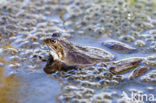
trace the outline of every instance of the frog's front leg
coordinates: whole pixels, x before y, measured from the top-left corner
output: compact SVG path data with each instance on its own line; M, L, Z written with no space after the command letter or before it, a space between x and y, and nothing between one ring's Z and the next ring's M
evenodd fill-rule
M77 69L77 66L72 65L74 66L70 65L68 65L63 62L58 60L54 60L51 64L46 65L46 68L45 66L44 70L47 74L51 74L56 72L57 71L65 71L73 69Z

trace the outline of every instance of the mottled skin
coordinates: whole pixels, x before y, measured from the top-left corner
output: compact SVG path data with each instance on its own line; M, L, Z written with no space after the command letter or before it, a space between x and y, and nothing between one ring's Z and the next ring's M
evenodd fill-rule
M108 52L102 49L94 47L86 46L81 46L75 45L71 43L65 39L61 39L55 35L56 36L52 35L54 36L50 39L45 39L45 43L47 44L50 49L50 51L55 51L58 57L53 60L52 64L55 63L54 61L57 61L56 65L59 62L63 64L65 64L65 65L70 67L71 66L84 67L96 64L98 62L105 62L110 61L114 59L114 56ZM51 69L55 68L54 67L54 66L49 63L48 67L47 65L45 68L50 68L50 65L49 67L50 64L51 65ZM58 70L59 70L60 66L59 69L57 66Z

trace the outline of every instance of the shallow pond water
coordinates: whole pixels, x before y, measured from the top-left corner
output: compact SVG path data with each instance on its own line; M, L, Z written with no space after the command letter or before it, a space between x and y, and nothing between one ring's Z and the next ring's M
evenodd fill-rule
M85 68L81 71L72 70L67 72L57 72L51 75L47 75L43 70L46 64L40 58L48 59L48 48L43 42L44 39L51 36L53 32L57 31L61 32L62 36L66 38L73 43L79 45L99 47L108 51L115 55L115 60L118 60L133 57L147 57L156 54L156 2L153 0L148 1L144 0L83 0L39 0L1 0L0 3L0 72L0 103L44 103L53 103L60 102L67 103L71 102L78 103L91 103L89 102L98 103L131 103L132 101L123 98L123 92L127 93L130 97L132 90L136 93L150 94L154 95L156 100L156 89L154 79L156 66L151 65L152 70L140 77L132 80L123 79L119 76L111 78L105 77L104 74L109 75L105 70L100 71L100 67ZM110 39L116 40L127 44L137 49L137 52L131 53L124 52L113 50L102 45L102 42ZM156 101L146 101L145 99L141 102L149 103L153 103ZM156 64L156 59L151 61ZM128 73L123 76L128 76Z

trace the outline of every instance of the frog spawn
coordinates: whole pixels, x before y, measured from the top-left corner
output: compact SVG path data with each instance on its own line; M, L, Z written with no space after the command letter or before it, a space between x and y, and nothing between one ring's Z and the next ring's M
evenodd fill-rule
M105 69L107 68L100 66L102 67L98 66L102 64L99 64L97 67L96 65L94 66L88 67L76 70L70 70L64 73L59 71L51 75L57 79L61 80L61 83L62 81L64 86L63 91L65 92L58 97L61 102L83 102L81 101L88 102L92 102L97 100L95 99L99 100L97 96L101 94L96 93L95 89L97 89L101 90L106 88L112 85L116 85L123 80L122 76L118 76L114 75L110 72ZM109 101L111 101L111 95L106 93L103 93L103 97L105 98L102 98L103 100L106 99ZM92 98L93 97L95 98Z
M156 72L155 70L153 70L151 71L147 74L142 77L141 80L148 83L155 85L156 83L156 74L155 76ZM152 55L147 57L147 62L148 64L151 68L155 68L156 67L155 62L156 64L156 55Z
M150 70L151 68L150 63L148 63L148 59L153 59L155 58L149 57L148 58L142 57L132 57L130 58L124 59L116 61L102 62L91 67L81 68L77 68L76 70L70 71L68 67L67 68L65 71L67 72L67 74L67 76L63 76L61 75L65 80L63 80L63 84L70 83L73 85L79 85L84 87L87 88L101 89L101 88L113 85L117 85L118 84L122 81L127 80L127 77L124 76L124 72L125 73L129 72L128 79L135 79L140 76L144 74ZM81 95L79 95L80 90L76 93L72 91L63 91L68 93L66 94L67 93L60 95L59 99L63 102L64 101L68 102L79 101L88 101L87 97L88 99L89 97L94 94L88 94L88 97L84 95L85 94L81 92ZM124 44L116 42L113 42L115 46L114 47L116 50L116 47L123 48L127 50L129 50L132 48ZM61 61L58 61L56 62L55 61L51 63L53 64L57 63L57 62L61 63ZM101 98L99 97L98 97L97 101L104 101L98 98ZM59 71L65 70L58 67L57 69L61 70ZM89 100L91 101L96 101L96 98L93 99L95 100ZM92 71L96 70L90 75L91 72ZM103 74L103 71L107 72ZM94 68L98 68L98 70L97 70ZM88 69L91 70L89 72ZM133 70L130 72L128 71ZM65 75L66 73L64 74L62 75ZM66 79L68 81L65 81ZM86 98L84 98L82 97L86 97ZM110 100L109 100L107 101L112 101ZM73 69L72 67L71 69ZM87 72L86 70L87 68ZM53 72L55 72L54 70ZM60 77L59 75L58 77ZM73 72L74 71L76 72Z
M127 81L127 77L124 76L125 71L130 73L129 74L128 79L135 79L137 78L142 81L142 78L144 78L144 75L142 74L145 74L149 71L151 67L147 64L146 58L140 58L135 57L131 58L130 58L117 61L106 62L102 62L90 67L80 68L79 68L76 70L69 70L65 72L59 71L53 74L52 75L57 79L61 80L64 86L63 90L64 92L63 94L59 95L59 100L63 102L79 102L84 101L84 102L103 101L112 102L112 96L115 94L112 92L107 94L107 92L101 93L102 94L96 93L95 89L96 90L104 90L112 86L117 85L122 82ZM146 77L145 81L153 84L155 83L153 79L147 79ZM120 71L112 71L115 69L110 69L112 66L118 68L116 69ZM153 78L154 78L153 73L151 74L146 74ZM119 94L118 96L117 94L117 98L120 98ZM152 82L148 80L153 80ZM118 99L121 100L122 102L122 99Z
M154 3L151 4L144 0L143 4L148 4L148 9L144 10L139 10L139 8L143 8L142 2L138 1L135 7L138 10L135 13L135 18L133 14L134 9L131 13L129 11L119 12L123 10L118 10L118 6L114 8L111 3L107 8L108 3L104 2L101 6L101 8L105 8L100 10L104 15L106 14L108 15L97 20L103 23L102 27L97 28L96 26L99 26L99 22L98 22L92 18L92 14L94 14L94 18L99 18L99 8L94 6L88 2L84 2L87 6L88 15L85 15L85 20L80 24L76 22L80 21L76 19L82 16L82 11L85 11L86 9L82 2L84 1L74 1L70 0L66 1L59 1L63 6L59 6L58 1L59 0L46 1L42 0L42 1L34 1L27 0L29 5L25 5L23 1L18 0L16 1L14 0L9 3L11 1L7 1L1 2L0 0L1 5L0 10L2 10L1 14L0 27L0 45L3 47L10 47L8 48L0 48L0 55L4 58L1 60L8 60L7 57L9 56L9 62L1 63L0 62L0 66L6 66L8 70L8 68L12 67L19 72L23 67L23 70L36 72L40 70L38 69L43 67L38 66L43 63L36 58L38 58L47 56L47 51L46 47L39 47L46 35L47 36L51 36L51 32L58 31L68 32L68 34L79 34L81 35L88 34L96 37L105 35L112 37L116 37L116 36L112 36L113 31L117 31L117 35L117 39L122 41L122 40L128 44L135 43L134 45L138 46L138 43L140 46L140 42L135 42L136 37L137 38L142 41L141 44L147 44L142 46L149 47L150 51L155 51L156 46L155 45L154 37L155 33L156 33L154 29L148 31L146 36L142 38L142 32L139 32L143 29L149 28L153 28L153 25L156 26L155 20L151 19L151 17L146 18L147 12L153 8ZM69 7L69 3L74 3L73 7L77 7L79 9L72 9L68 8L69 11L75 10L79 14L74 16L75 12L69 12L68 16L70 17L72 14L73 19L68 19L65 23L66 27L74 24L74 29L71 28L66 31L63 30L64 27L60 21L55 20L47 21L47 16L49 16L54 10L57 14L61 13L61 7L64 9L65 4ZM136 21L135 25L132 25L132 28L128 29L127 20L121 19L118 15L122 14L122 16L127 15L124 13L130 13L128 16L128 20ZM19 52L19 55L17 55L16 51L8 49L11 48L7 43L9 43L17 48ZM151 25L146 26L138 21L150 21ZM149 65L155 68L155 61L150 59ZM124 6L124 9L128 4L122 1L117 4ZM95 100L100 101L99 97L97 92ZM92 25L88 25L89 21L94 21ZM29 41L34 41L34 43L33 47ZM14 61L15 60L19 62L15 64L10 61ZM124 33L120 32L124 26L124 29ZM78 30L75 32L75 23ZM152 12L152 16L156 14L153 10ZM57 5L55 9L52 5L50 4ZM130 35L125 34L129 30ZM36 36L30 39L29 36L33 36L31 35ZM116 26L111 25L111 23L116 24ZM138 14L138 11L144 12ZM86 30L84 31L80 30L81 28ZM81 101L87 101L85 98ZM146 80L150 81L151 77ZM122 37L123 35L127 35L126 37ZM109 17L117 18L112 20L113 19ZM150 34L152 37L148 38ZM41 51L35 49L42 49ZM94 78L94 75L90 77ZM24 11L19 11L22 9ZM111 11L113 15L110 14ZM123 26L119 26L122 24ZM89 94L90 96L93 94ZM87 24L87 26L84 25ZM114 6L114 1L113 4ZM117 1L115 4L116 5ZM79 19L82 20L84 19ZM73 21L70 20L75 20ZM106 82L101 82L104 83Z
M0 16L1 14L0 21L0 63L2 67L0 65L0 69L5 69L4 72L4 79L2 74L1 76L0 83L0 89L3 89L4 91L0 93L1 97L0 98L0 102L25 102L30 100L31 99L27 95L31 96L31 94L36 94L34 88L36 88L35 84L34 86L28 87L34 90L32 91L34 92L28 90L27 87L30 82L26 80L24 83L22 78L28 76L29 79L31 74L31 77L35 72L37 76L39 72L40 73L43 73L42 68L44 67L45 63L39 59L45 57L45 61L47 59L48 55L48 51L46 47L43 43L43 39L45 39L45 37L49 37L51 36L51 32L58 31L65 31L61 28L63 27L60 21L59 20L55 21L53 20L49 22L47 14L49 13L51 17L52 11L51 4L46 2L50 2L51 1L44 0L40 2L36 1L27 0L23 1L19 0L13 0L9 1L0 2ZM24 88L24 92L19 96L20 89L18 88ZM41 94L41 98L45 100L49 95L48 93L47 96L43 97L42 93L38 93ZM46 89L50 90L52 89L48 87L50 86L46 86L43 88ZM38 102L39 100L38 95L36 99ZM44 6L49 6L49 10ZM12 98L11 94L16 95ZM45 16L44 14L45 10L47 12ZM18 84L18 86L13 84L15 83L14 82ZM57 2L57 0L53 0L53 2ZM17 80L15 79L13 78L17 76ZM25 101L25 97L29 99ZM2 82L1 81L5 80L6 77L6 81ZM32 96L33 100L34 99L36 98ZM37 89L37 92L41 90ZM20 83L18 80L21 79ZM49 85L50 84L46 82L48 85ZM28 84L28 85L25 85L25 83ZM35 81L32 83L35 83L36 79ZM13 82L10 81L15 81ZM18 98L15 97L17 96Z
M2 42L0 46L3 52L2 54L6 54L4 58L7 58L10 54L13 56L18 57L19 60L17 61L19 65L18 68L22 68L24 64L26 67L30 66L30 72L32 68L41 68L41 63L39 62L43 62L38 58L41 58L45 57L45 60L47 60L48 51L46 47L46 46L41 47L42 42L45 38L46 37L50 37L52 32L56 31L60 31L65 32L62 28L61 30L61 25L60 21L54 20L50 22L45 22L46 18L43 14L44 8L42 8L46 2L46 1L41 2L44 4L42 4L37 1L33 1L29 6L25 7L25 2L20 1L16 2L8 3L1 4L1 6L0 10L4 12L1 12L0 22L0 42ZM9 49L14 49L15 47L17 52L18 50L18 53L12 55L12 54ZM11 57L10 58L12 59L9 59L10 63L14 62L16 60ZM66 33L62 33L64 36L64 34L69 37L70 35ZM40 5L41 7L36 8L36 5ZM14 65L16 68L16 64L11 64ZM53 9L49 8L49 11ZM42 11L42 14L41 12L38 11ZM37 15L41 14L40 16ZM57 24L57 27L53 27L56 26ZM42 50L39 49L43 48L42 49ZM22 62L25 61L25 63ZM8 15L10 16L5 16ZM28 58L30 59L25 59ZM27 62L27 66L26 65Z
M61 73L62 69L60 67L56 68L59 69L60 68L60 70L61 71L57 70L58 72L53 76L55 77L63 82L63 86L64 84L66 87L66 83L70 83L72 84L67 84L67 89L69 85L73 86L77 86L74 89L74 90L65 89L64 93L61 95L59 95L59 97L60 101L73 102L79 102L84 101L82 102L88 101L92 102L93 101L103 101L102 97L100 97L96 96L96 93L94 94L90 94L84 93L81 89L80 90L78 85L82 86L83 87L93 89L92 91L95 89L102 89L109 86L113 85L117 85L122 81L128 80L124 77L123 73L128 72L133 69L133 71L129 73L128 79L135 79L136 78L144 74L150 70L150 66L147 59L155 59L151 57L146 58L142 57L131 57L133 58L129 58L116 61L102 62L98 64L94 65L90 67L81 68L77 68L75 71L73 68L70 68L74 70L69 70L69 68L67 66L66 72L60 75L57 75L57 73ZM57 63L57 62L61 63L61 61L58 61L56 62L55 61L51 63L53 64ZM92 96L94 97L95 94L95 97L94 99L88 99ZM111 99L109 99L107 100L111 102ZM105 97L104 100L106 100Z
M86 1L82 1L78 3L79 5L77 6L77 2L75 1L68 10L69 14L67 18L67 22L65 24L71 28L72 28L77 31L76 35L80 34L78 35L87 34L94 37L100 38L104 36L104 37L108 37L112 38L116 40L122 41L133 46L133 47L137 47L140 50L150 51L154 52L155 50L155 45L151 46L151 43L156 41L152 40L150 41L146 41L146 39L149 35L153 38L154 37L150 32L151 30L152 32L155 27L155 19L151 19L156 17L148 12L154 12L155 3L154 1L148 2L150 1L140 1L134 2L134 6L130 6L133 5L128 1L124 0L120 0L116 2L112 1L107 2L107 1L103 2L99 1L88 2ZM146 5L147 8L150 8L151 11L149 11L143 7ZM145 34L148 34L144 36L146 37L144 38L141 37ZM149 6L148 4L153 4ZM140 13L136 12L139 11ZM74 14L77 13L77 15Z
M143 81L153 85L156 85L156 71L154 70L152 71L146 75L141 78L142 80Z

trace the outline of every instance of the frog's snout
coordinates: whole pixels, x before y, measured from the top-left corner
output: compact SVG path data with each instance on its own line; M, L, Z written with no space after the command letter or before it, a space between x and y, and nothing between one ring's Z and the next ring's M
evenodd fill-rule
M48 38L43 41L47 44L48 43L52 43L52 44L56 43L56 39L50 38Z
M46 39L44 39L43 41L44 43L48 43L52 40L48 38Z

